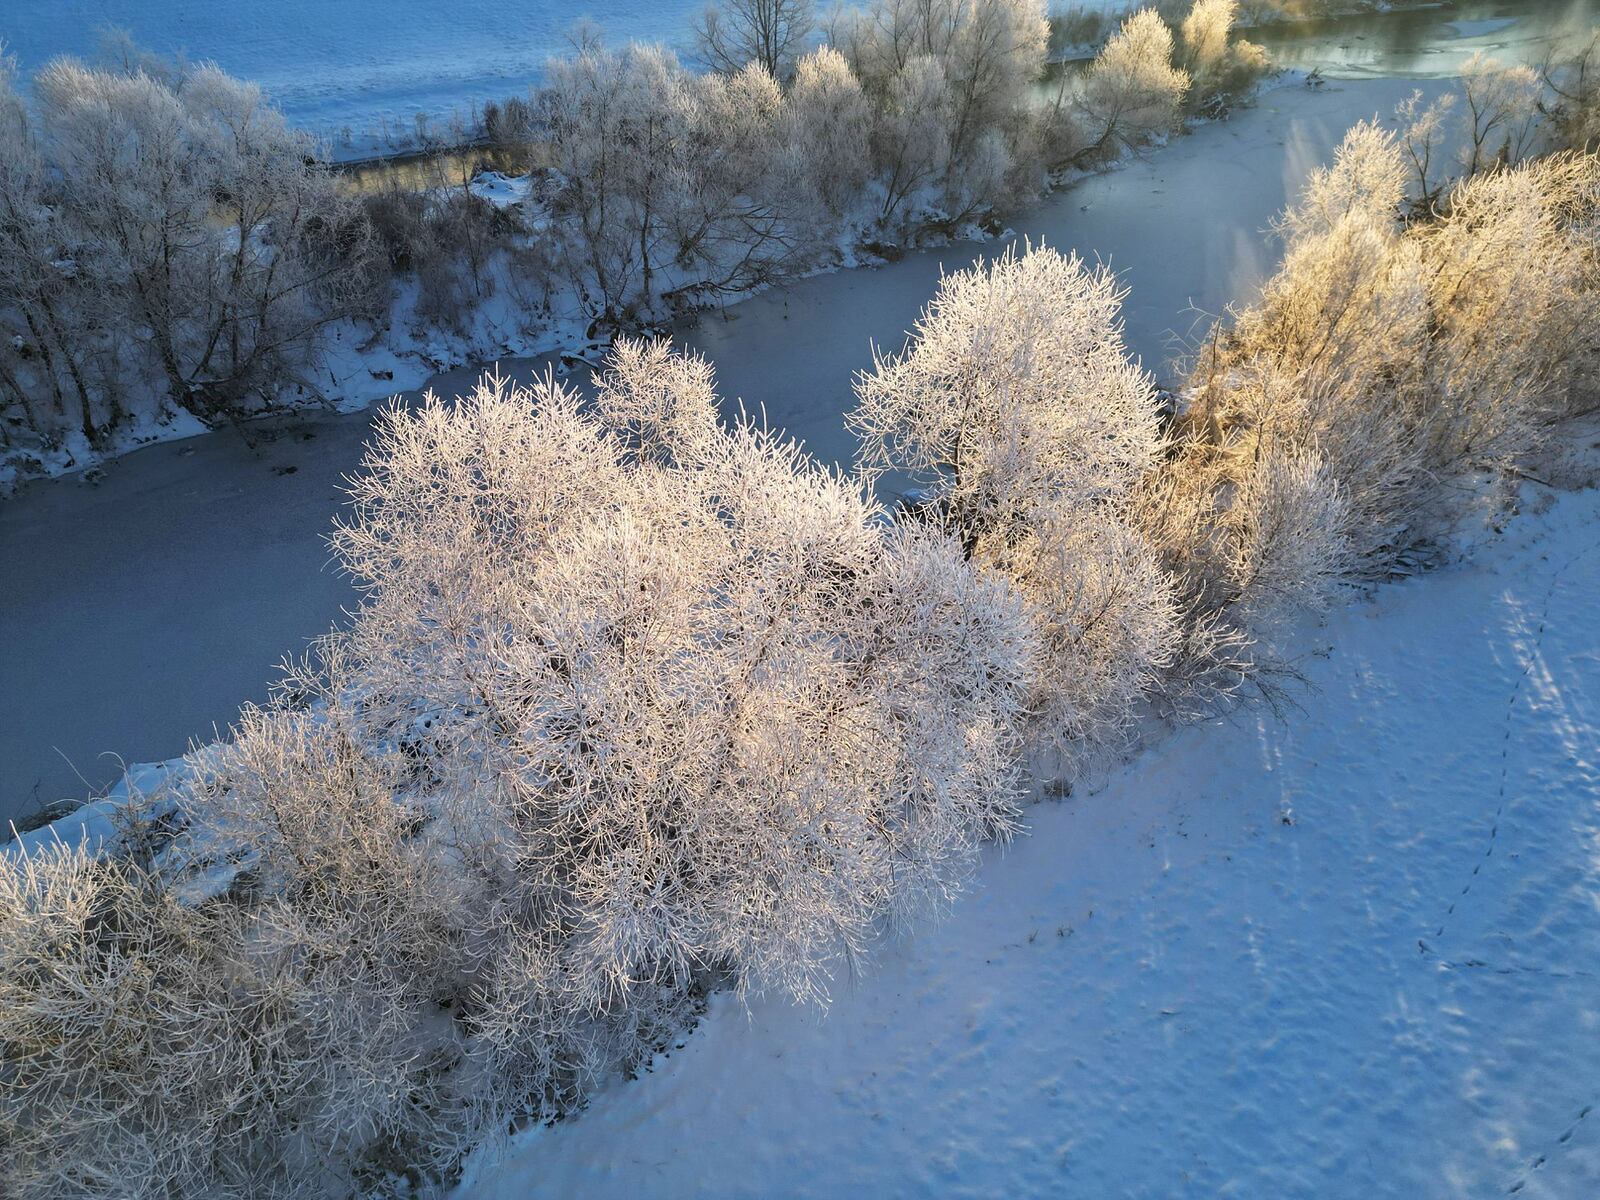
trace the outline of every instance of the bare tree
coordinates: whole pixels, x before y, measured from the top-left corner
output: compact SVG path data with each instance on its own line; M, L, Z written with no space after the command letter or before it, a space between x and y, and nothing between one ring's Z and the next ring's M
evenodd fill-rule
M733 74L754 63L776 79L787 80L791 75L796 61L804 51L815 29L813 0L724 0L707 6L694 28L697 56L714 72Z
M1541 81L1536 71L1524 65L1507 66L1477 51L1463 67L1461 85L1467 124L1467 142L1462 151L1462 164L1468 177L1497 164L1511 164L1523 161L1530 149L1541 96Z
M1600 33L1596 33L1589 42L1564 61L1547 62L1542 69L1543 82L1553 97L1550 110L1564 145L1570 149L1592 153L1600 142Z
M83 288L79 302L101 308L101 323L139 332L170 399L206 421L239 414L250 401L270 403L276 388L309 363L323 327L350 314L364 265L359 222L351 204L337 195L330 172L314 161L307 138L290 130L254 86L238 83L211 66L198 69L176 84L59 61L36 79L44 155L59 174L59 214Z
M1426 105L1422 104L1423 93L1419 88L1395 109L1400 132L1400 142L1410 166L1416 187L1415 203L1421 209L1431 209L1449 180L1437 177L1435 172L1440 140L1446 133L1448 121L1457 100L1455 93L1444 93Z
M91 448L99 443L102 433L86 365L90 334L78 293L82 290L72 255L72 243L51 187L50 173L22 98L16 93L10 61L0 58L0 328L7 336L0 338L0 392L21 408L29 428L49 446L74 425Z

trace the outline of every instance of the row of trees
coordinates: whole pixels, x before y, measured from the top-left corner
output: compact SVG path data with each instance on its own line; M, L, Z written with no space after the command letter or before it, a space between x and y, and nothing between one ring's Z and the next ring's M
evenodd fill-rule
M1185 113L1242 93L1266 67L1259 50L1231 38L1235 0L1198 0L1182 22L1180 41L1152 9L1131 16L1084 77L1067 76L1043 99L1047 27L1042 0L881 0L837 12L825 26L826 44L804 53L813 31L810 7L790 0L729 0L699 27L700 56L715 70L693 75L660 47L582 45L574 57L554 62L530 105L496 114L500 142L521 143L528 158L551 169L549 205L566 274L590 292L588 308L607 325L625 327L662 314L662 301L750 290L793 269L831 260L842 242L901 245L928 227L945 234L1038 193L1053 169L1094 159L1174 128Z
M366 594L352 622L152 806L133 805L120 847L99 857L60 847L0 857L0 1187L14 1196L349 1194L410 1190L447 1177L466 1149L520 1118L569 1112L607 1072L636 1065L680 1030L707 989L726 986L817 1002L881 930L950 903L983 841L1015 830L1026 763L1076 779L1147 711L1206 712L1275 677L1283 622L1330 599L1337 587L1420 566L1560 415L1593 397L1600 267L1600 158L1566 154L1464 178L1423 218L1404 202L1411 165L1399 137L1362 124L1281 222L1287 257L1257 303L1217 329L1171 419L1121 343L1115 278L1042 247L947 277L903 348L857 378L858 470L838 474L750 424L722 425L710 365L658 343L619 341L589 405L550 379L526 390L489 378L469 397L387 414L333 545ZM919 481L918 501L890 514L873 502L873 479L889 470Z
M702 74L659 46L611 49L590 38L553 63L532 97L490 111L488 132L538 173L534 197L520 209L497 208L472 192L469 177L355 201L341 195L331 171L256 90L210 67L169 66L122 45L98 68L62 60L40 73L26 103L9 68L0 69L0 450L47 451L67 439L98 448L120 432L181 409L208 424L317 394L314 378L328 327L354 319L379 331L393 315L396 284L414 279L418 297L406 316L463 332L489 297L507 294L533 320L582 313L601 333L627 329L836 260L848 244L901 245L929 227L944 235L1037 193L1052 167L1090 160L1175 126L1189 97L1209 101L1246 85L1263 64L1229 37L1234 0L1196 0L1175 53L1172 32L1152 10L1131 17L1081 83L1062 83L1050 104L1036 96L1047 44L1043 0L878 0L833 18L818 49L810 7L794 0L731 0L701 23Z
M177 408L208 424L312 396L327 329L352 319L375 330L398 318L464 331L493 296L549 320L580 314L600 333L636 327L832 260L846 244L899 245L930 228L944 234L1036 193L1051 166L1091 160L1173 127L1186 111L1220 111L1260 73L1260 50L1232 36L1234 0L1195 0L1174 31L1151 9L1130 16L1089 69L1040 102L1044 17L1034 0L883 0L832 20L823 47L801 52L813 32L810 9L791 0L736 0L701 29L704 58L721 69L695 75L658 47L611 50L591 41L556 63L533 100L496 111L493 132L523 160L543 163L530 203L507 210L473 193L469 176L352 201L257 91L210 68L171 68L123 48L105 67L55 63L38 77L30 106L5 72L0 88L0 453L38 453L66 441L95 447ZM1444 143L1465 136L1467 174L1515 162L1554 139L1579 148L1593 143L1593 49L1541 75L1479 58L1467 66L1461 101L1413 102L1401 115L1414 203L1436 206L1450 177ZM398 282L415 281L415 304L394 308Z

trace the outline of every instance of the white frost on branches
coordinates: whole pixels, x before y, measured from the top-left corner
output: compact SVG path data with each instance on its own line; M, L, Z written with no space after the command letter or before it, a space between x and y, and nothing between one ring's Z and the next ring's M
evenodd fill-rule
M1140 698L1170 657L1177 623L1170 585L1141 536L1126 522L1128 499L1155 463L1161 440L1152 382L1126 355L1118 317L1122 292L1113 275L1044 247L1019 256L1012 249L993 262L948 276L918 322L903 353L876 356L874 368L857 379L858 404L847 420L862 439L860 462L871 472L904 471L926 490L931 509L955 529L977 562L1011 580L1022 594L1044 647L1034 682L1035 727L1045 739L1074 758L1121 738Z

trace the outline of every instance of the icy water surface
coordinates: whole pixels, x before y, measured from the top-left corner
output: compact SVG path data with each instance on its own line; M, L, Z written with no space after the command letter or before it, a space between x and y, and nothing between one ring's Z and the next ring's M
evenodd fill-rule
M1456 74L1471 55L1479 52L1506 62L1539 65L1590 35L1600 23L1600 0L1448 0L1444 3L1397 11L1274 25L1251 31L1247 36L1263 45L1277 65L1308 70L1317 69L1326 77L1368 78L1378 76L1437 78Z

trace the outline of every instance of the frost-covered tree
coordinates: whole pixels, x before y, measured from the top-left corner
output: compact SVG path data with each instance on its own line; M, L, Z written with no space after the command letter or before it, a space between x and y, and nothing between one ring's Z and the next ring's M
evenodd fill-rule
M680 290L698 293L742 292L769 282L806 258L815 226L805 218L802 180L811 165L783 151L784 97L773 75L757 63L732 74L698 76L687 91L683 145L677 154L679 181L672 219L674 266Z
M623 328L662 314L673 296L745 290L766 282L806 254L809 225L793 219L792 173L804 165L782 155L778 144L784 98L773 77L757 63L730 75L690 76L668 50L636 44L619 53L591 44L572 58L552 60L539 100L541 128L558 175L551 203L569 272L577 280L589 312L603 325Z
M1183 51L1183 66L1194 76L1207 75L1217 70L1226 56L1231 32L1238 10L1237 0L1196 0L1182 22L1179 30Z
M953 527L976 562L1014 582L1044 646L1034 679L1036 732L1073 758L1120 737L1137 701L1172 654L1177 626L1170 582L1128 519L1128 504L1140 481L1154 465L1161 440L1152 383L1125 354L1119 322L1121 291L1110 273L1041 247L1019 257L1010 249L999 260L945 278L901 354L876 354L874 368L857 379L858 404L847 420L861 438L860 462L869 472L906 472L924 489L929 511Z
M627 323L653 300L662 266L672 260L670 221L675 203L676 153L682 139L686 79L674 56L658 47L632 46L620 53L590 45L571 58L552 58L538 100L541 121L562 186L553 207L563 221L570 253L567 264L582 288L591 291L590 307L600 319L614 325Z
M815 30L814 7L811 0L724 0L707 6L694 28L696 50L700 59L713 71L734 74L754 63L775 78L787 79Z
M104 320L142 342L170 400L208 421L236 413L302 370L315 352L320 329L349 314L363 261L353 209L336 192L331 174L315 163L306 135L292 132L256 88L204 66L174 84L62 60L35 78L43 151L57 176L59 218L71 243L74 270L84 282L87 303L98 300Z
M792 148L795 159L787 174L793 184L815 198L820 221L840 222L859 201L871 170L872 107L844 56L832 47L824 46L798 60L787 96L779 133L780 141Z
M872 137L873 163L883 192L879 220L888 224L906 215L919 196L925 197L941 183L951 163L949 106L951 90L940 60L925 55L912 58L893 77Z
M1187 72L1173 65L1173 34L1155 9L1145 8L1129 17L1100 51L1089 70L1082 103L1095 131L1095 147L1108 147L1167 132L1176 126L1191 81Z
M937 202L964 190L971 199L958 207L976 207L998 199L1015 153L1015 143L1029 129L1029 87L1042 71L1048 28L1042 5L1035 0L878 0L862 8L838 11L829 35L885 114L877 141L891 145L922 139L940 144L942 161L929 175L938 184ZM878 156L891 198L886 211L893 212L902 201L895 198L907 178L898 155ZM909 138L904 127L915 115L918 138ZM914 114L910 104L923 105Z
M1400 141L1415 184L1413 200L1418 209L1427 210L1435 205L1443 188L1449 183L1448 177L1441 178L1438 172L1441 158L1440 143L1447 136L1451 117L1457 101L1456 93L1446 92L1425 103L1422 90L1418 89L1395 109Z
M1544 102L1545 82L1530 68L1519 65L1507 66L1478 52L1463 66L1459 92L1444 92L1425 105L1420 89L1395 109L1402 147L1415 180L1416 204L1421 212L1437 205L1453 181L1444 167L1447 152L1454 149L1455 165L1463 177L1522 162L1535 150L1542 117L1548 109Z
M860 460L869 471L907 470L935 495L967 536L978 537L1026 520L1034 506L1080 506L1125 495L1152 463L1160 440L1151 380L1125 353L1118 316L1123 292L1109 269L1088 270L1078 258L1041 247L1019 256L1010 248L993 263L948 275L918 321L904 352L875 354L874 368L857 379L858 404L847 419L862 440Z
M723 435L718 423L715 379L712 365L700 355L675 353L668 341L621 338L614 344L603 371L597 374L594 403L604 427L620 440L626 451L648 462L692 468L712 462Z
M1312 169L1296 202L1280 219L1277 226L1289 247L1332 232L1345 218L1354 218L1385 233L1398 232L1399 207L1405 194L1406 170L1395 135L1372 122L1361 122L1347 131L1331 164Z
M20 409L28 428L48 445L75 428L91 447L99 442L103 420L88 362L91 319L82 302L85 292L71 258L71 238L55 205L50 172L22 97L16 91L11 61L0 57L0 395Z
M1230 100L1244 92L1263 74L1267 66L1265 52L1257 45L1232 36L1238 9L1237 0L1196 0L1180 25L1181 65L1193 79L1188 99L1194 108L1208 112L1223 111Z
M1496 165L1521 162L1531 150L1543 88L1538 73L1523 64L1507 65L1477 51L1462 67L1461 86L1467 140L1461 151L1461 163L1467 177Z

